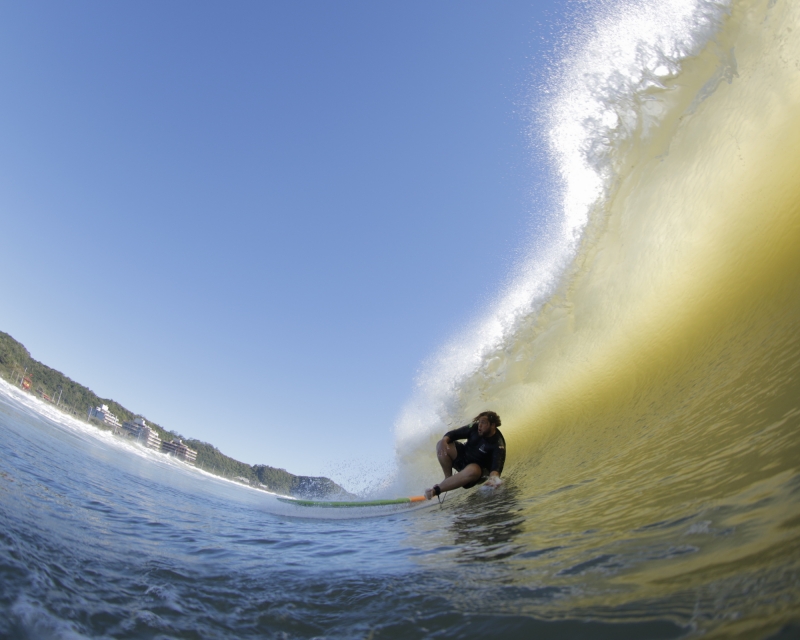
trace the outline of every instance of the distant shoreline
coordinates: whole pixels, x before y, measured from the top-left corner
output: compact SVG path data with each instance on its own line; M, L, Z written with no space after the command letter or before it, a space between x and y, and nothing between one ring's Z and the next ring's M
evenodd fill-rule
M142 418L162 441L180 440L198 454L193 466L213 475L273 493L290 496L323 498L347 496L354 497L333 481L325 477L297 476L285 470L265 465L248 465L224 454L212 445L168 430L142 415L129 410L114 400L101 398L85 386L72 380L60 372L32 358L27 348L8 334L0 331L0 376L7 383L33 396L62 413L101 430L114 431L112 427L88 419L89 408L105 406L122 422Z

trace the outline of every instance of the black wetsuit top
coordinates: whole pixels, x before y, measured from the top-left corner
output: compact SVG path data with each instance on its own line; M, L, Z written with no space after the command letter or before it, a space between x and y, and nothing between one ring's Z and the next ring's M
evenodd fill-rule
M493 471L502 472L506 456L505 441L498 428L492 437L479 436L477 422L448 432L444 435L452 441L467 439L466 445L457 444L459 455L456 461L463 463L462 468L471 463L476 463L483 469L486 476ZM455 464L457 469L461 465Z

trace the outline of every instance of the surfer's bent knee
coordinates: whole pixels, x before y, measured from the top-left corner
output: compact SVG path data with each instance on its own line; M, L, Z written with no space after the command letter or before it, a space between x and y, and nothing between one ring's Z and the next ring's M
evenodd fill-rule
M482 477L483 471L481 467L476 463L469 463L464 469L468 474L470 478L476 480Z

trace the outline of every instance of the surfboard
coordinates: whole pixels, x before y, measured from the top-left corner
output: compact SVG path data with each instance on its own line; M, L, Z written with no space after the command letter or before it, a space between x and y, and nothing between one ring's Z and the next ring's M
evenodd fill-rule
M334 501L312 500L306 500L283 497L276 498L282 502L304 507L344 508L385 506L392 505L407 504L426 501L425 496L414 496L405 498L362 501Z

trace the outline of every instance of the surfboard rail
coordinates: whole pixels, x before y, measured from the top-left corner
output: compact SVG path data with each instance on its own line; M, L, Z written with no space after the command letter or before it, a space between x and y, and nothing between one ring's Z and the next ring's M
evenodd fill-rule
M365 507L382 506L422 502L427 499L423 496L414 496L405 498L362 501L338 501L308 500L283 497L276 498L282 502L304 507L341 508L350 508Z

